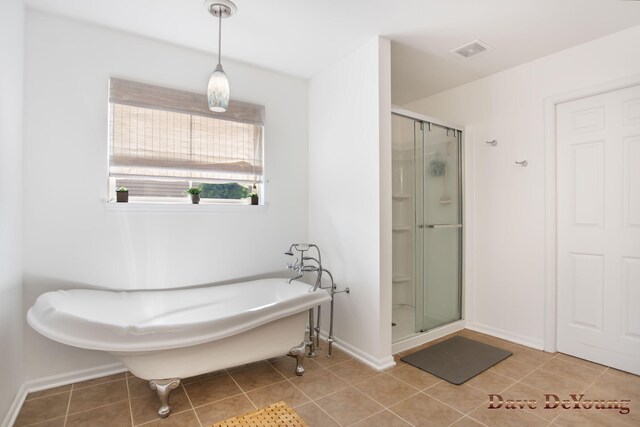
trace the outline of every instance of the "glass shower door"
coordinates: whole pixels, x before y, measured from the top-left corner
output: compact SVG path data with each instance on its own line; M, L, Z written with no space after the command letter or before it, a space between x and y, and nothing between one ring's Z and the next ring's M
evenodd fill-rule
M416 215L416 272L416 331L427 331L454 321L461 319L462 246L461 165L461 132L433 124L416 122L415 143L416 167L415 179Z

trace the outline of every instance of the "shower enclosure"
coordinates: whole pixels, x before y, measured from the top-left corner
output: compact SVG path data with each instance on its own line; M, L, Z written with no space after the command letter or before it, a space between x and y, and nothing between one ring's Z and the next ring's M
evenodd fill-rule
M462 217L462 132L460 127L447 126L440 122L408 111L394 108L392 117L393 267L393 290L392 333L393 342L398 343L462 319L462 242L463 230Z

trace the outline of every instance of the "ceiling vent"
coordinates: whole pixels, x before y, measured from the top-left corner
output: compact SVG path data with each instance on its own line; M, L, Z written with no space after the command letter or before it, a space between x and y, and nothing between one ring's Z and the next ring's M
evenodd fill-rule
M459 55L465 58L469 58L480 54L492 49L489 45L479 40L475 40L461 46L450 51L451 53Z

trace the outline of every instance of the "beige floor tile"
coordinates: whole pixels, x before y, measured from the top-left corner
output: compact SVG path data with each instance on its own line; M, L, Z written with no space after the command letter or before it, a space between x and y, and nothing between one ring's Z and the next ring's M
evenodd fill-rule
M309 426L310 427L339 427L339 424L334 420L325 412L314 403L312 402L300 406L294 409L298 413Z
M141 379L137 377L133 376L127 376L127 385L129 390L129 394L131 399L143 396L151 395L156 393L150 386L149 381Z
M15 422L15 426L22 426L54 419L66 415L70 394L67 392L25 401Z
M359 383L355 385L358 389L385 407L388 407L417 393L416 389L390 375L385 373Z
M567 395L571 393L579 393L585 391L590 383L587 381L575 378L562 376L551 373L542 369L538 369L521 379L520 382L524 383L547 393L562 394Z
M297 376L295 372L296 362L295 358L287 357L280 358L270 361L271 365L278 370L281 374L287 378L291 378ZM314 360L310 358L306 358L303 363L304 368L306 373L312 372L320 368L320 366Z
M316 371L304 374L303 376L291 378L290 381L310 398L313 399L317 399L348 387L348 383L324 369L319 369Z
M619 401L618 407L622 409L622 405L627 406L630 411L626 414L621 414L619 409L617 409L613 406L611 410L598 410L599 414L619 422L629 424L636 426L640 426L640 389L636 389L635 392L628 390L625 393L623 386L616 390L601 388L597 386L593 386L588 389L583 400L604 400ZM625 404L620 402L622 400L629 400L630 402ZM626 413L626 410L621 411Z
M349 425L368 417L384 409L382 406L353 387L348 388L340 391L320 399L316 400L317 405L329 414L334 419L339 423L343 425Z
M381 374L380 373L355 360L350 360L342 363L330 366L328 370L350 384L354 384L371 378Z
M419 390L423 390L436 384L442 381L441 379L430 374L422 370L401 362L403 364L388 372L388 374L393 376L396 378L405 382Z
M524 410L547 420L551 421L559 415L561 411L560 409L545 409L545 393L541 390L537 389L525 384L518 382L502 392L500 394L504 400L516 400L527 401L534 400L538 403L535 404L536 408L532 410L526 403Z
M241 388L246 392L267 386L285 380L285 377L272 366L268 364L258 366L245 369L231 373L231 375Z
M237 395L242 393L242 391L236 384L229 374L223 375L206 380L186 385L184 387L194 407L196 407Z
M226 370L220 370L222 371L218 371L215 373L207 373L181 379L181 383L182 385L189 384L212 378L213 376L217 376L226 374Z
M157 412L160 406L160 401L157 395L153 390L152 393L138 398L131 399L131 407L134 425L142 424L156 419L160 418ZM170 392L169 402L171 409L171 413L176 413L183 412L192 408L190 403L183 388L180 387Z
M465 383L486 393L498 393L501 391L514 384L516 380L489 370L487 370L468 381Z
M560 353L556 353L555 358L561 360L566 361L577 364L581 366L595 370L600 372L604 372L607 368L607 367L599 364L575 357L566 354Z
M324 344L317 352L317 357L311 359L322 367L326 367L350 360L352 360L352 358L342 351L338 349L334 346L332 352L332 357L327 357L328 345Z
M108 382L72 391L69 407L69 414L80 412L121 401L128 399L127 385L125 379Z
M455 422L463 416L463 414L425 394L419 393L388 408L403 419L416 426L427 426L431 427L448 426Z
M454 385L444 381L424 391L427 394L450 406L463 413L468 413L480 405L487 401L487 394L465 384L459 385Z
M534 349L517 344L513 344L513 345L507 349L514 354L508 358L518 362L525 363L534 366L538 367L544 363L550 360L554 357L554 353L549 353L539 350Z
M189 411L182 412L178 414L172 414L167 418L155 420L151 422L144 424L144 427L200 427L200 424L197 418L194 410L187 410Z
M355 426L362 427L405 427L410 425L396 415L392 413L387 410L385 410L369 417L353 425Z
M66 419L66 417L61 417L54 419L50 420L29 425L29 427L63 427Z
M124 373L119 373L89 380L73 384L73 391L79 390L79 389L96 385L112 381L124 379L126 377L126 373L122 372Z
M246 369L253 368L266 365L270 363L265 360L254 362L253 362L236 366L226 369L226 371L230 373Z
M597 411L589 410L565 410L553 423L554 426L570 427L615 427L636 426L639 424L633 424L627 423L627 421L622 414L619 418L609 417L604 414Z
M104 427L130 427L132 422L128 401L122 401L117 403L70 415L67 418L65 426L70 427L93 427L97 426Z
M534 371L537 367L521 362L517 361L511 357L509 357L490 368L490 371L518 380L529 374Z
M30 393L27 396L26 400L30 400L36 398L44 397L67 392L71 391L72 384L62 386Z
M295 407L309 402L309 399L296 387L290 381L284 381L266 387L248 392L247 394L256 407L261 408L283 400L291 407Z
M640 401L640 376L613 369L607 369L595 382L593 386L611 394L610 398L619 399L630 399Z
M523 410L493 409L487 409L487 407L483 406L472 412L469 416L487 426L492 427L540 427L547 426L549 422L527 412Z
M582 365L558 358L554 358L545 363L539 368L548 372L559 375L573 378L584 381L584 382L589 384L596 380L605 370L596 370Z
M451 427L483 427L483 424L473 419L466 416L465 416L453 424L452 425Z
M203 426L208 426L214 423L252 412L256 410L255 406L251 402L244 394L243 394L214 402L200 407L196 407L195 410L200 421Z

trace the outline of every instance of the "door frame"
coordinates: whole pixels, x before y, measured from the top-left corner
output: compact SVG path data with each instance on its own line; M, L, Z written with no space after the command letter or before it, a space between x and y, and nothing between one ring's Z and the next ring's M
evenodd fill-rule
M557 346L557 152L556 129L556 105L619 90L634 86L640 85L640 74L629 77L591 86L561 94L549 96L544 99L545 131L545 144L544 148L545 158L545 279L544 350L548 352L557 352Z

